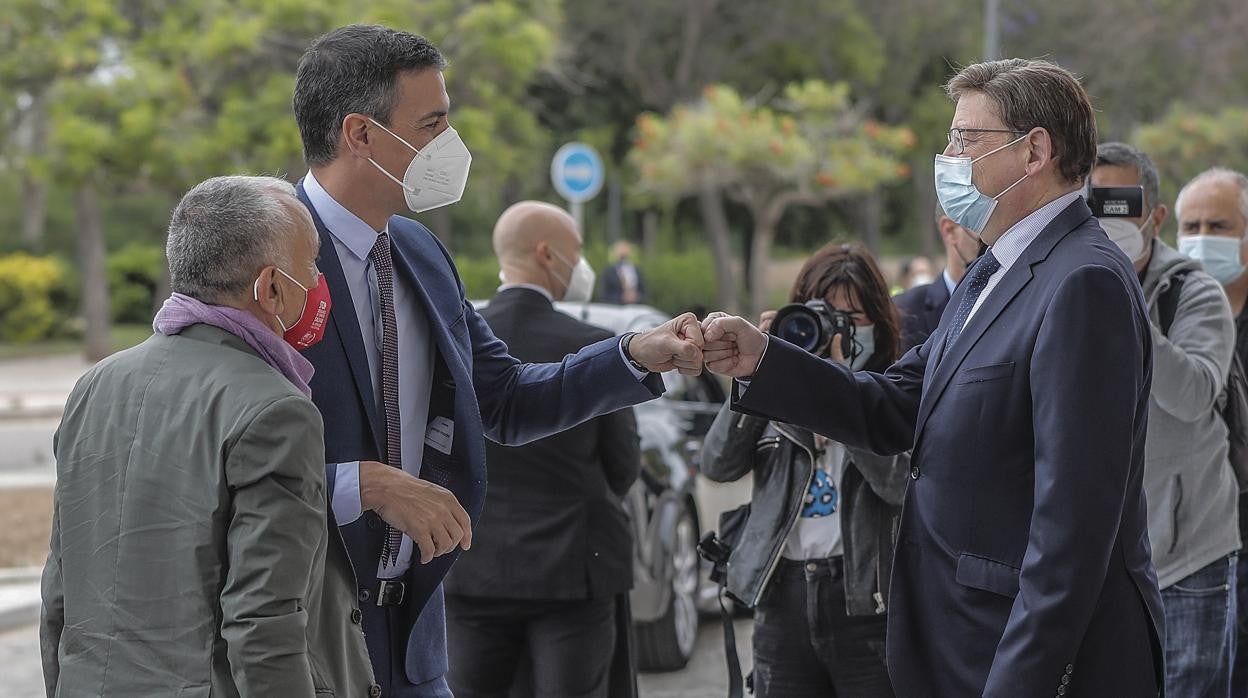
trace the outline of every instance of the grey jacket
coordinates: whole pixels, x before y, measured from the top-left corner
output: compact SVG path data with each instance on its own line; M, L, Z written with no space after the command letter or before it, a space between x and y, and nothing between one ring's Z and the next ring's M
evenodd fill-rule
M1193 261L1157 240L1142 284L1152 323L1154 369L1145 452L1144 486L1146 494L1152 555L1160 587L1165 589L1240 547L1237 510L1237 484L1228 460L1228 431L1217 407L1229 370L1236 334L1230 306L1220 285ZM1158 302L1177 274L1186 274L1174 318L1167 337L1160 330Z
M733 412L725 403L705 438L701 470L708 479L721 482L736 481L752 470L754 475L749 518L728 562L726 590L750 607L758 605L782 554L786 540L797 519L814 473L815 438L809 430ZM885 613L898 521L908 481L909 455L879 456L847 446L841 486L846 605L847 615L859 616Z
M174 696L191 697L368 695L373 678L354 600L354 576L338 533L327 528L321 417L311 401L235 336L207 325L193 325L176 336L155 336L98 364L77 383L69 398L55 441L57 476L50 554L44 572L40 641L48 696Z

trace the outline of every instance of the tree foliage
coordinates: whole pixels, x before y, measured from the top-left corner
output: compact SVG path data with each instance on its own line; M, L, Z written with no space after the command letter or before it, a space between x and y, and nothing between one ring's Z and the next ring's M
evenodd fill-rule
M756 105L725 85L707 86L700 102L692 106L676 106L668 116L644 114L637 121L638 136L629 158L638 171L637 191L660 201L690 195L706 184L714 186L748 209L754 225L754 248L751 256L750 283L753 310L762 310L766 299L763 275L776 228L788 207L799 205L817 206L835 199L866 192L909 176L910 169L900 156L915 145L915 136L908 129L884 125L868 118L851 102L848 85L811 80L786 86L774 105Z

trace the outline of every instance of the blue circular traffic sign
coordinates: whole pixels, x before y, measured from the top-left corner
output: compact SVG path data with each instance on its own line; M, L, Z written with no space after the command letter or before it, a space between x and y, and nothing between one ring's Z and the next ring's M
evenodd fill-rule
M572 203L580 203L594 198L600 191L604 183L605 173L603 163L597 152L588 144L573 142L564 145L558 150L551 162L551 179L554 187L561 197Z

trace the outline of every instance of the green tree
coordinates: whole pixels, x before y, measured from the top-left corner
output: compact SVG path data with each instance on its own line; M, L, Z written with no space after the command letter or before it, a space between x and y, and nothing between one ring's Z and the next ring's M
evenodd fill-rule
M914 145L914 136L908 129L889 127L865 118L850 100L848 84L831 85L813 80L787 86L773 108L751 104L730 87L719 85L706 88L703 101L695 107L678 107L667 117L644 115L638 122L639 137L630 156L640 172L639 188L655 197L686 196L709 184L720 189L749 210L753 225L752 248L748 272L751 308L755 313L766 309L766 273L776 229L785 211L796 205L814 206L852 195L858 195L908 176L909 168L898 157Z
M1143 125L1136 129L1132 138L1134 144L1149 155L1158 168L1162 187L1161 194L1163 202L1174 202L1178 192L1185 183L1209 167L1220 166L1248 173L1248 107L1228 107L1212 112L1198 112L1176 104L1164 117L1155 123Z

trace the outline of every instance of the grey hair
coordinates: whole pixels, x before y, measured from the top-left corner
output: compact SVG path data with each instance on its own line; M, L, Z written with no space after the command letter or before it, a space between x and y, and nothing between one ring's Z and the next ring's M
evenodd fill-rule
M1150 211L1160 204L1160 181L1158 171L1152 160L1143 152L1128 144L1120 142L1109 142L1098 145L1096 155L1096 166L1109 166L1128 167L1135 170L1143 188L1145 211Z
M296 229L297 201L294 187L287 181L272 177L250 176L223 176L209 179L197 185L188 192L174 210L168 230L167 251L172 290L208 303L217 303L236 297L250 287L258 270L270 264L289 270L287 238Z
M1181 218L1182 203L1186 195L1193 186L1204 182L1219 180L1236 185L1240 192L1240 208L1241 214L1248 222L1248 176L1238 171L1223 167L1213 167L1202 172L1182 187L1175 201L1176 218Z
M293 109L302 140L305 159L310 166L327 165L335 159L343 121L348 114L359 113L389 126L391 113L398 98L397 81L400 72L409 70L444 69L447 63L436 47L423 37L377 25L350 25L333 30L317 39L307 50L298 64L293 99Z
M948 82L946 90L956 103L966 93L982 92L996 107L997 114L1008 129L1025 133L1036 127L1043 127L1050 135L1059 174L1069 183L1082 183L1092 169L1097 142L1095 117L1090 99L1079 80L1070 72L1052 63L1041 60L1008 59L968 65Z

